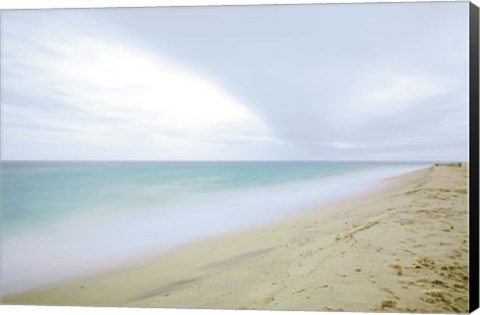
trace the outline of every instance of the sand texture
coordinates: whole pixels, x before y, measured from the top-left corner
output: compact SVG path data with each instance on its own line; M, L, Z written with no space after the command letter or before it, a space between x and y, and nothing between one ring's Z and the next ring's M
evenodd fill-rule
M64 284L5 298L3 302L10 304L115 305L146 307L305 310L326 310L404 312L468 312L468 170L467 165L450 164L434 166L430 168L387 180L381 189L359 196L314 209L289 220L268 226L217 237L184 246L168 253L124 269Z

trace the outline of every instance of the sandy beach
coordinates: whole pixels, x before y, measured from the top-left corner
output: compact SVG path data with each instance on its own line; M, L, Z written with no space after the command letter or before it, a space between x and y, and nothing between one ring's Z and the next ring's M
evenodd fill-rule
M436 166L386 180L380 189L304 212L286 221L204 240L177 248L168 253L122 269L54 286L3 298L3 303L12 304L87 305L146 307L247 309L372 311L403 312L468 312L468 165L449 164Z

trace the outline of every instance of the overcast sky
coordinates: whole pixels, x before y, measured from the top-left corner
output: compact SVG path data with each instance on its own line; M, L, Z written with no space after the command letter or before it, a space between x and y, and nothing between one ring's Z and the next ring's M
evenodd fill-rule
M468 160L468 2L455 3L425 3L217 7L11 11L2 12L1 27L2 159L67 160L244 160Z

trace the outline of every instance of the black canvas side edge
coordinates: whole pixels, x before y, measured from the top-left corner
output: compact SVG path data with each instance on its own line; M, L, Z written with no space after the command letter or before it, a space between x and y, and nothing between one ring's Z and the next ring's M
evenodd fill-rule
M470 127L469 168L469 252L469 311L472 312L479 307L479 8L471 2L469 4L469 117Z

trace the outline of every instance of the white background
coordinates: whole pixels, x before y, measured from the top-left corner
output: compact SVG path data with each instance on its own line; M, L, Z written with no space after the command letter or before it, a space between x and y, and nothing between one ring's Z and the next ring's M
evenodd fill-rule
M0 0L0 9L54 8L75 8L98 7L115 7L164 6L172 5L179 6L231 4L280 4L303 3L341 3L380 2L375 0L351 1L331 0L327 1L309 0L209 0L139 0L135 1L129 0ZM0 308L0 314L10 314L57 315L61 314L76 315L80 315L84 314L89 315L131 315L135 314L144 315L164 315L168 314L177 315L255 315L259 314L278 315L292 315L309 314L305 312L288 312L288 313L276 311L249 311L239 310L233 311L211 310L156 309L111 308L75 307L56 307L34 306L10 306L2 305ZM343 313L329 312L328 314L336 315L339 314L351 315L356 313ZM382 2L400 2L397 0L382 0ZM480 6L480 0L471 1L478 6ZM478 310L473 314L480 315Z

